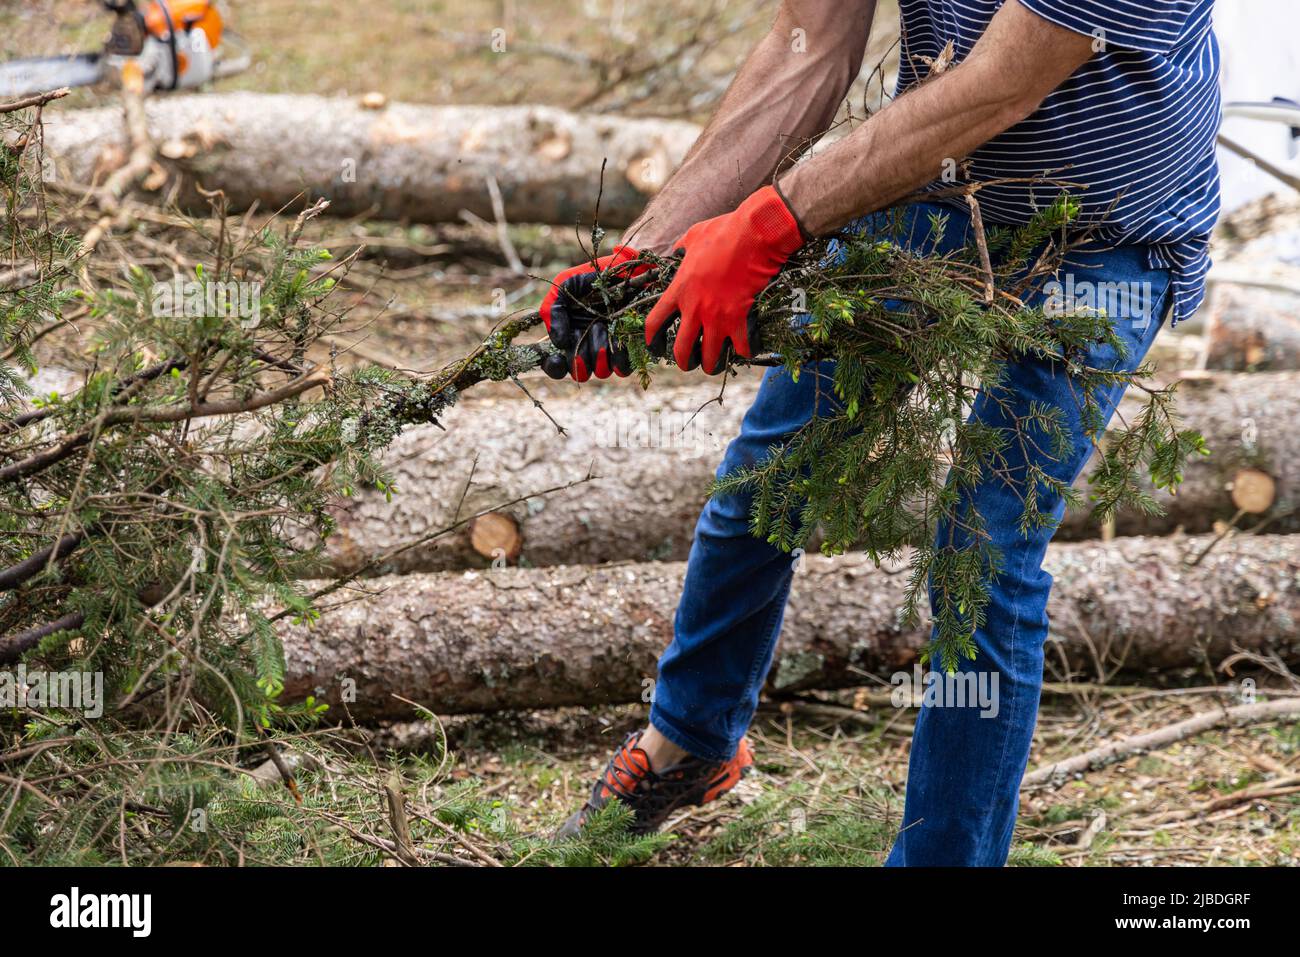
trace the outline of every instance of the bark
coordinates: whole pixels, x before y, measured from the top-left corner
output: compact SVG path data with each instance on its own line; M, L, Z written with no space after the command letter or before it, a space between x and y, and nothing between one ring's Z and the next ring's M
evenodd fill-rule
M1118 515L1115 530L1120 535L1164 534L1180 528L1190 533L1208 531L1218 521L1230 521L1238 511L1233 496L1233 480L1245 470L1259 470L1276 482L1273 506L1260 515L1244 517L1238 524L1245 528L1267 519L1269 532L1293 532L1300 529L1300 441L1292 424L1300 420L1300 374L1292 372L1240 374L1219 373L1183 379L1178 390L1177 410L1184 426L1199 430L1206 438L1212 455L1189 462L1183 484L1175 496L1156 493L1166 510L1163 515L1150 516L1129 512ZM1077 539L1097 534L1085 511L1068 514L1058 535L1063 539Z
M568 433L562 436L530 401L466 399L446 417L446 431L433 427L414 428L397 438L385 458L399 491L391 499L366 491L340 504L336 514L338 529L328 542L332 568L347 574L392 549L447 526L460 519L501 503L593 475L590 481L542 498L533 498L505 510L520 530L522 559L533 565L596 564L610 561L684 558L713 472L755 393L754 376L728 384L724 404L712 403L721 383L679 389L595 388L545 403L546 410ZM408 572L487 566L495 552L475 549L471 527L397 555L376 572Z
M1293 294L1258 288L1223 286L1213 291L1213 306L1206 333L1207 349L1206 365L1209 369L1246 372L1300 370L1300 290Z
M492 174L500 188L507 220L567 224L591 222L606 162L598 217L604 226L627 226L679 162L699 131L687 122L580 115L549 107L427 106L396 103L370 110L355 100L300 95L239 93L151 98L148 102L148 126L162 159L184 180L181 201L206 212L208 203L191 187L223 190L235 210L257 203L269 211L296 201L302 194L331 200L331 213L423 222L457 221L465 209L491 221L494 215L486 177ZM87 184L121 163L125 148L119 108L45 112L45 144L60 177Z
M290 699L310 692L337 705L345 695L348 712L361 721L411 717L411 709L396 694L441 714L650 700L657 656L669 642L684 569L683 563L621 564L394 576L368 582L363 595L326 614L312 629L291 625L284 630ZM1300 660L1300 540L1286 536L1238 536L1219 543L1199 565L1187 568L1183 558L1204 549L1204 539L1129 539L1052 546L1047 565L1057 581L1049 610L1053 624L1048 666L1067 662L1074 672L1093 679L1101 669L1134 672L1203 669L1239 649L1275 654L1288 663ZM880 570L858 555L807 558L799 565L768 689L777 692L862 685L865 675L888 676L911 667L929 632L899 627L896 614L907 578L905 567Z
M349 573L389 550L455 522L458 501L462 518L503 502L582 478L590 468L597 477L572 489L508 508L522 535L521 558L532 565L597 564L614 560L685 559L708 484L756 389L756 378L746 377L728 384L723 404L714 403L719 383L642 392L631 385L547 401L547 410L569 433L561 437L533 404L509 399L467 400L447 417L447 432L431 427L410 430L396 441L387 458L400 492L389 503L383 494L364 492L338 507L339 530L328 546L332 569ZM1190 463L1179 495L1156 494L1167 510L1163 517L1121 513L1115 527L1120 534L1165 534L1181 526L1188 532L1203 532L1236 514L1231 482L1244 469L1258 469L1275 480L1275 502L1264 514L1242 519L1244 528L1271 517L1270 531L1300 531L1300 516L1293 511L1300 496L1300 442L1290 424L1300 420L1300 373L1189 378L1180 387L1178 406L1185 424L1203 431L1214 454ZM407 551L375 571L408 572L485 566L493 553L474 550L469 529ZM1085 510L1068 514L1059 534L1064 541L1096 537L1100 530ZM464 492L472 466L475 480Z

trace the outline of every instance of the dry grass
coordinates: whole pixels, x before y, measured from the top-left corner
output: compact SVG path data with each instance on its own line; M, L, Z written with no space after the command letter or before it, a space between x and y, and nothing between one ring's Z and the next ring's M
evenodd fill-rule
M1199 865L1294 865L1300 862L1300 783L1276 787L1271 784L1300 774L1300 724L1270 724L1203 735L1156 753L1137 756L1078 777L1059 787L1024 792L1012 863L1069 866ZM720 803L678 815L670 825L678 840L655 860L660 865L814 863L823 856L806 845L807 835L845 828L858 839L844 863L874 864L883 859L901 814L913 713L882 706L847 715L851 694L825 697L843 702L845 716L809 715L803 706L763 708L750 731L758 760L757 771ZM456 718L448 726L463 776L476 776L517 815L522 828L545 832L580 804L614 746L644 720L639 707ZM1114 693L1081 686L1045 697L1030 764L1031 768L1107 740L1142 733L1216 706L1216 695L1136 690ZM744 836L743 850L726 853L737 834Z
M587 60L628 61L647 43L666 39L707 5L686 0L418 0L353 3L336 0L218 0L228 23L250 46L255 66L249 72L217 82L217 89L352 95L377 89L392 99L424 103L541 103L575 106L598 90L600 81ZM111 23L97 0L25 0L0 6L0 58L96 50ZM694 70L703 72L729 69L766 27L772 6L757 0L719 5L746 18L736 31L724 31ZM680 111L671 99L651 99L630 112ZM505 51L495 52L491 47L494 29L505 29ZM80 93L74 104L96 102L94 94Z

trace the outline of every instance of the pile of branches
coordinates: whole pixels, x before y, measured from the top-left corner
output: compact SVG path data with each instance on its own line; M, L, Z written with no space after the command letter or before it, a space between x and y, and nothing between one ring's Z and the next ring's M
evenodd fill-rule
M165 860L183 818L221 790L190 775L199 766L241 767L268 757L295 800L301 797L275 739L304 734L321 720L317 701L281 702L286 670L279 623L315 620L346 581L306 586L333 528L329 504L362 488L392 489L379 455L409 425L441 422L463 393L484 380L517 382L553 352L547 342L515 342L540 322L534 313L508 317L476 350L428 376L371 367L342 368L328 341L348 316L333 298L351 263L302 242L303 227L329 205L318 201L285 225L234 229L219 195L213 197L215 231L198 232L207 253L182 274L118 261L90 272L124 224L122 196L151 169L143 140L123 173L66 208L51 208L42 180L38 102L0 113L0 188L6 200L0 235L9 257L0 276L0 498L0 663L103 676L106 724L60 709L7 709L0 732L22 772L5 776L0 846L12 861L52 853L50 819L82 815L85 859ZM716 490L755 490L754 532L787 549L801 547L819 523L828 553L861 543L874 560L892 560L912 548L911 614L928 576L941 594L934 652L947 667L968 653L998 561L979 516L962 508L962 492L1000 465L1011 436L964 423L977 389L996 396L1005 363L1027 354L1060 361L1076 380L1091 438L1102 437L1096 389L1140 378L1086 367L1079 359L1092 344L1117 341L1104 315L1047 316L1022 304L1027 289L1060 261L1074 206L1064 197L1023 229L991 231L957 254L927 257L905 250L888 228L867 228L802 252L757 303L758 363L798 370L819 359L834 359L837 414L816 420L761 467L725 477ZM1177 428L1168 390L1150 390L1147 410L1110 437L1094 491L1102 516L1121 506L1155 508L1141 481L1149 472L1161 488L1177 485L1183 457L1201 447L1198 435ZM659 362L642 344L645 311L671 278L675 261L657 258L650 278L633 292L598 285L596 302L648 387ZM87 365L76 388L29 394L41 339L72 327ZM1063 441L1063 423L1047 410L1015 427L1050 448ZM933 527L944 516L968 531L960 546L932 548ZM1022 521L1027 526L1048 521L1029 496ZM1036 471L1028 483L1075 496ZM988 264L994 249L1006 252L996 273ZM185 752L205 757L172 767Z
M903 623L917 624L930 587L935 591L935 639L928 652L948 670L974 655L973 631L983 623L989 588L1002 560L969 494L988 476L1001 475L1025 488L1020 529L1049 527L1058 519L1039 503L1060 496L1072 509L1085 505L1081 492L1034 462L1018 472L1007 460L1007 449L1035 447L1054 457L1070 447L1072 426L1060 408L1035 408L1027 415L1016 413L1005 381L1008 364L1027 357L1056 364L1070 379L1085 437L1103 454L1090 477L1092 518L1105 524L1122 508L1157 514L1162 507L1150 490L1176 490L1188 456L1209 454L1201 433L1180 427L1174 408L1175 384L1155 389L1145 383L1155 370L1147 363L1131 372L1092 367L1085 357L1098 346L1125 351L1108 315L1087 307L1045 310L1025 303L1072 249L1088 240L1088 230L1070 229L1079 207L1065 192L1024 226L983 230L978 214L972 240L957 252L920 254L902 243L902 216L870 217L835 238L812 243L798 253L755 302L751 322L759 355L735 364L782 366L795 378L821 360L834 361L832 414L818 415L761 463L729 473L711 486L711 494L752 493L752 533L788 552L804 548L817 532L823 555L861 548L873 561L911 564ZM604 321L648 389L655 367L672 353L673 331L653 354L644 341L645 315L672 278L676 259L642 256L652 271L627 282L613 275L596 282L586 308ZM499 378L545 356L545 343L523 352L508 344L532 317L510 322L469 365ZM1109 430L1099 396L1133 386L1146 395L1145 404ZM977 394L1001 406L1011 427L992 427L966 419ZM931 217L921 247L938 248L949 221L941 214ZM947 544L934 544L940 521L955 532ZM978 212L978 185L958 191ZM604 236L592 232L593 259Z

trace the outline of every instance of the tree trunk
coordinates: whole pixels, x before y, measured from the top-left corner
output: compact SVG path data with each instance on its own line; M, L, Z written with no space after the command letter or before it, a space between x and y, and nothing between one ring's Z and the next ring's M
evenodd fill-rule
M657 656L669 642L685 566L678 562L602 566L511 569L387 577L367 582L367 594L328 613L310 630L300 624L284 629L290 698L312 693L336 704L346 696L348 711L361 721L413 716L396 694L441 714L649 700ZM1057 580L1050 609L1053 625L1049 669L1066 660L1075 673L1094 678L1098 668L1138 671L1203 670L1235 649L1274 652L1290 663L1300 659L1300 540L1285 536L1239 536L1222 541L1194 568L1183 560L1204 550L1207 539L1132 539L1052 546L1047 565ZM807 557L798 568L781 641L767 687L778 692L862 685L864 674L884 676L912 667L929 631L899 628L896 616L908 572L875 568L859 555L833 558Z
M467 400L447 418L447 432L431 427L410 430L395 441L387 459L399 490L390 503L383 494L363 492L339 506L339 531L329 540L332 568L351 573L377 556L456 521L457 502L461 519L497 504L582 478L591 469L597 477L574 488L506 508L522 535L521 558L534 565L685 559L708 484L756 389L756 378L746 376L727 385L724 404L714 403L719 383L643 392L629 384L547 402L547 411L569 432L561 437L533 404L509 399ZM1275 502L1263 515L1243 517L1244 528L1272 515L1271 532L1300 530L1300 515L1287 513L1300 499L1300 442L1290 424L1300 420L1300 373L1190 378L1180 386L1178 406L1186 425L1204 431L1213 455L1190 462L1178 496L1156 493L1168 510L1162 517L1123 513L1115 525L1120 534L1164 534L1182 525L1187 532L1210 531L1215 520L1230 520L1237 510L1230 484L1245 469L1258 469L1275 479ZM498 556L473 547L471 528L461 530L400 554L375 573L484 567L495 557L514 563L513 550ZM1059 533L1063 541L1095 537L1100 531L1085 510L1068 514ZM474 483L464 492L472 466Z
M1166 507L1163 515L1152 516L1127 511L1118 516L1114 530L1121 535L1161 535L1179 528L1193 534L1211 529L1216 521L1230 521L1238 512L1238 503L1234 502L1233 482L1239 475L1262 471L1276 482L1273 505L1261 514L1241 516L1238 526L1247 528L1267 519L1269 533L1300 531L1300 439L1292 425L1300 420L1300 373L1218 374L1184 378L1178 390L1176 409L1184 426L1202 432L1212 454L1189 461L1184 482L1175 496L1156 492L1157 499ZM1058 534L1064 540L1079 539L1097 534L1085 510L1068 514ZM1079 485L1086 484L1086 472Z
M596 564L610 561L685 558L712 474L755 394L756 376L728 383L724 404L713 402L722 384L643 391L631 383L546 401L545 409L568 433L562 436L532 403L515 399L466 400L446 417L446 432L433 426L409 429L395 440L385 458L399 491L388 501L385 495L366 490L341 503L336 513L338 529L328 542L333 570L350 573L381 554L451 524L472 515L492 506L584 478L590 470L595 477L570 489L521 502L504 510L520 529L522 559L533 565ZM385 563L375 573L425 571L487 566L494 557L514 563L514 556L475 549L472 528L464 526L452 534L409 550Z
M1213 290L1213 305L1206 332L1207 348L1206 366L1211 369L1239 372L1283 371L1300 369L1300 288L1295 294L1249 287L1221 286Z
M206 211L207 203L191 186L223 190L235 210L257 203L269 211L294 202L302 193L331 200L331 214L429 222L455 221L465 208L490 221L494 215L486 175L497 178L507 220L571 225L592 222L605 164L598 219L603 226L627 226L676 166L699 132L693 124L676 121L579 115L551 107L427 106L395 103L369 110L356 100L244 92L151 98L148 103L149 126L162 158L185 179L182 202ZM45 111L45 144L60 177L88 183L121 162L124 132L119 108Z

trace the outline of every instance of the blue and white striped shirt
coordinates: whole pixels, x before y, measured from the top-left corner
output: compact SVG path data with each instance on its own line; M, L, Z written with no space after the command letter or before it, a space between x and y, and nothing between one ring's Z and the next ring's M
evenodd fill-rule
M970 157L971 178L977 181L1039 175L1051 169L1058 178L1081 184L1069 190L1082 204L1080 224L1093 227L1099 243L1150 246L1149 266L1173 272L1174 322L1190 317L1204 297L1209 235L1219 211L1219 178L1214 146L1220 114L1218 49L1211 25L1212 0L1015 0L1051 22L1094 38L1097 53L1048 96L1036 112L976 150ZM900 0L902 27L901 66L897 88L900 93L926 76L928 68L922 57L937 57L950 39L954 44L954 62L967 56L1004 0ZM1057 189L1031 183L983 187L979 194L982 216L993 223L1020 224L1056 197Z

